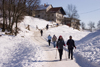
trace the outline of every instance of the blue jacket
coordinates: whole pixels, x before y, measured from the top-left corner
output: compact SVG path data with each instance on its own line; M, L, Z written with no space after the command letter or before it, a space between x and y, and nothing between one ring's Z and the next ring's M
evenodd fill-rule
M53 39L52 38L49 34L48 39L49 40Z

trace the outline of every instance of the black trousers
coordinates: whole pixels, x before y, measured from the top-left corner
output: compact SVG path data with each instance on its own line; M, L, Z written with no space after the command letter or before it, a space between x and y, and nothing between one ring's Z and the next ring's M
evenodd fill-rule
M43 36L43 33L41 33L41 36Z
M61 61L62 59L63 49L58 49L59 53L59 57Z
M49 45L50 47L50 44L51 40L48 40Z
M68 57L70 60L70 56L71 54L71 59L73 59L73 49L68 49Z

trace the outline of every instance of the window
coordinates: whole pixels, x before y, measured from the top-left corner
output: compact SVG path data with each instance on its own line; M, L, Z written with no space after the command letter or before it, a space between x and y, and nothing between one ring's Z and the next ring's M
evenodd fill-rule
M37 16L40 17L40 15Z
M71 22L74 22L72 19Z
M54 14L51 15L54 16Z
M47 20L50 21L50 19Z

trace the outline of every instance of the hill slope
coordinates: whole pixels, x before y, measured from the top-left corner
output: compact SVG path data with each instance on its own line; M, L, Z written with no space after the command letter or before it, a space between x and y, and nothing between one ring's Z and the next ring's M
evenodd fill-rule
M77 45L77 49L75 51L75 55L77 59L80 58L81 62L82 60L81 64L80 61L77 60L77 62L79 62L80 64L81 65L87 65L85 67L87 67L89 66L88 65L92 65L90 66L89 67L92 67L91 66L93 67L100 67L100 30L97 31L89 34L88 35L77 42L76 41ZM85 64L84 62L85 60ZM82 59L83 58L85 59Z
M73 62L74 64L75 62L76 67L80 65L82 67L100 67L100 45L99 47L100 41L100 34L99 36L100 31L95 32L91 33L86 31L79 31L75 29L69 27L65 25L60 26L52 28L49 28L49 30L46 30L44 29L46 25L48 24L53 25L50 22L40 19L27 16L26 16L24 20L18 25L21 30L17 36L10 36L6 35L2 32L0 32L0 33L2 36L0 38L0 53L0 67L19 67L17 66L24 67L44 67L41 65L45 65L49 66L49 62L50 63L52 67L56 65L56 66L60 67L59 66L65 65L65 67L67 62L67 66L71 66ZM58 38L60 34L61 35L62 35L65 41L66 42L71 34L72 36L75 41L75 43L77 48L78 49L74 50L74 55L75 59L73 61L67 60L69 61L63 61L59 62L59 57L56 61L55 58L55 49L57 48L53 48L52 42L50 47L49 48L47 41L47 36L50 34L52 37L55 34ZM40 31L38 30L36 30L36 24L41 30L42 28L44 32L42 38L40 35ZM29 25L30 25L30 31L25 28ZM65 54L64 52L63 60L65 60ZM44 53L44 48L42 47L45 47L45 51ZM67 52L66 46L64 50L66 50ZM47 53L50 52L50 54ZM48 65L46 64L47 62L48 64ZM51 58L52 60L49 59ZM36 33L37 31L37 35ZM52 63L54 64L51 64Z

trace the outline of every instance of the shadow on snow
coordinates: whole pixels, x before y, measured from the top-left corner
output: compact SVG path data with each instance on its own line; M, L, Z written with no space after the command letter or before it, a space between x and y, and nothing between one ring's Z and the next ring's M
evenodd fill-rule
M22 66L26 63L24 61L29 59L30 57L34 58L34 55L32 55L32 50L33 52L35 48L33 46L24 44L20 44L15 48L17 49L13 49L15 50L11 52L12 59L11 57L8 61L8 62L2 64L2 67L24 67ZM34 52L34 54L35 54L35 53Z

